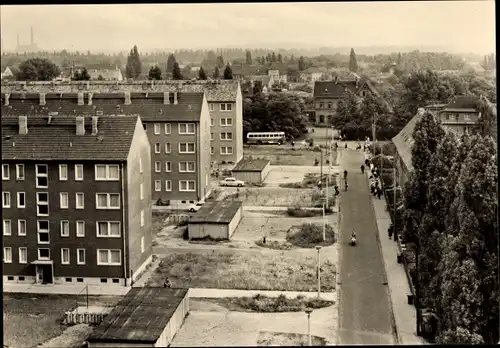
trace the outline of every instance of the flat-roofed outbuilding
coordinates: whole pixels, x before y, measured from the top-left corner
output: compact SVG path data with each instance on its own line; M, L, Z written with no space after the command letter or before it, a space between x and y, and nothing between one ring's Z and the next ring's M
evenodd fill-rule
M195 215L191 217L188 223L188 231L189 239L198 239L208 237L215 239L230 239L242 218L242 203L239 201L220 201L216 202L207 202Z
M244 181L246 183L263 183L265 179L269 173L271 169L269 160L259 159L241 159L237 164L232 171L233 175L236 179Z

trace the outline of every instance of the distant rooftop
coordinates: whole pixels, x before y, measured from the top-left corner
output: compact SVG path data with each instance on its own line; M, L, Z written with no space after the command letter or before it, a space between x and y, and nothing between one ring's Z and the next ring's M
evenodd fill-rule
M196 214L189 219L189 224L200 223L208 223L215 224L226 223L230 223L233 218L238 210L242 207L242 203L238 201L218 201L216 202L206 202Z
M237 164L232 170L234 172L240 172L244 171L251 172L259 172L263 170L270 162L269 160L261 159L241 159Z

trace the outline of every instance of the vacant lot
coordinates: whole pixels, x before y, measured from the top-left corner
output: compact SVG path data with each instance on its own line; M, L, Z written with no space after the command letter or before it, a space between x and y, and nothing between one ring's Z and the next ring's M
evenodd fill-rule
M301 190L284 188L248 188L240 191L240 198L243 202L243 205L254 206L271 206L286 207L299 205L303 207L313 206L312 196L314 191L313 189L305 189Z
M298 148L293 148L290 146L285 145L281 146L275 145L252 145L244 147L244 158L263 159L271 161L271 165L304 165L309 166L314 165L314 158L320 158L320 152L315 152L311 148L300 146L295 146ZM332 155L334 164L336 160L335 151ZM324 164L328 158L324 155Z
M148 285L160 287L166 277L170 278L174 285L185 287L264 290L299 291L315 291L316 285L316 260L314 256L297 258L296 254L284 252L274 253L263 253L238 250L196 250L198 251L174 252L163 258L156 271L148 281ZM336 274L335 265L327 259L322 266L323 291L331 291L335 289L335 280Z

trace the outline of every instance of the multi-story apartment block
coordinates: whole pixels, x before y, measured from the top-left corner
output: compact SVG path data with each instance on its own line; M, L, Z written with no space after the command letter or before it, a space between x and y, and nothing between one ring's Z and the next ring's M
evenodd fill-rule
M50 284L116 284L129 286L151 260L152 250L151 218L150 159L150 146L140 117L99 117L67 116L51 117L3 116L1 120L2 156L3 282L16 282Z

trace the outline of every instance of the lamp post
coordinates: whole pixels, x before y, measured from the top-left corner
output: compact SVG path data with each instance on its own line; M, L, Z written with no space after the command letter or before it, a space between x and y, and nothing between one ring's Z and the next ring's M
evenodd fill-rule
M324 242L326 239L326 225L325 208L325 203L323 203L322 208L322 215L323 217L322 221L323 225L322 232L322 238Z
M317 296L319 300L320 298L321 283L320 264L321 266L320 259L320 251L322 247L323 246L316 246L315 249L316 247L318 257L317 258Z
M310 318L311 312L312 314L312 309L306 307L305 312L307 314L308 322L308 346L312 346L311 328Z

